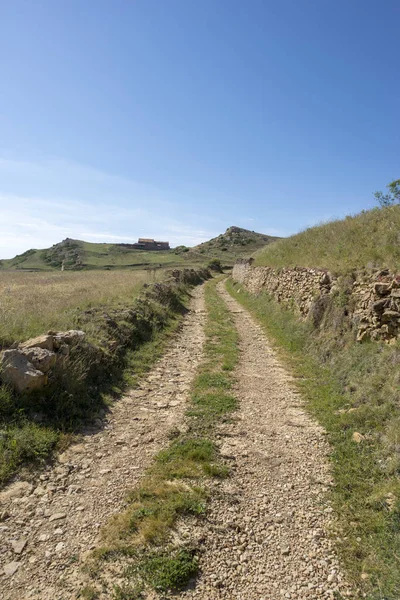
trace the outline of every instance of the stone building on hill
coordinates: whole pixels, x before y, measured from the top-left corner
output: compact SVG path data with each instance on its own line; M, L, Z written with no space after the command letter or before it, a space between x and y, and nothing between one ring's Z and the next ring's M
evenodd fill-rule
M139 249L151 251L169 250L170 246L168 241L157 241L153 239L145 238L139 238L137 243L131 244L120 244L121 246L126 247L132 249Z

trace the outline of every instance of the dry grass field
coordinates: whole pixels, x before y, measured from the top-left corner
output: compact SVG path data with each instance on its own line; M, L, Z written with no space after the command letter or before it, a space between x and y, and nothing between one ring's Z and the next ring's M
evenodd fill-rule
M6 347L16 341L22 341L51 329L62 330L74 328L74 315L79 311L92 307L126 305L138 295L144 283L150 283L165 276L165 270L151 271L128 271L95 271L43 273L7 271L0 272L0 347Z

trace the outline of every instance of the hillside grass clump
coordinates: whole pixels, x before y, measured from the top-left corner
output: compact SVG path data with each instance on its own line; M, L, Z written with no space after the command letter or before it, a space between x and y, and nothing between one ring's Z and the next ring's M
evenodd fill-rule
M400 264L400 205L383 208L375 208L344 219L330 222L311 228L285 239L280 240L263 248L255 253L255 266L269 266L277 268L298 266L305 267L327 269L336 274L344 274L358 268L376 268L385 267L397 272Z
M160 592L174 592L182 589L197 572L196 548L190 544L175 543L173 533L179 520L187 518L201 518L206 511L207 501L210 494L210 479L229 476L228 469L219 456L214 437L216 424L230 418L230 414L236 409L237 402L231 391L233 383L233 370L238 359L237 334L231 315L216 290L218 279L206 283L206 306L208 311L204 357L192 387L191 402L187 412L188 428L186 434L174 430L170 446L158 453L139 486L128 494L126 510L113 518L103 532L104 546L94 551L95 566L90 568L93 578L93 585L102 585L101 573L109 560L115 565L123 558L125 566L123 574L124 582L115 592L114 598L123 598L122 594L137 594L150 587Z
M314 328L311 322L301 320L265 293L257 296L250 295L241 286L228 280L228 291L256 317L275 343L276 348L296 377L296 383L306 401L306 406L326 430L332 449L331 457L334 481L332 493L333 504L337 518L337 526L332 533L350 578L363 589L367 600L395 600L400 597L400 341L393 345L374 343L356 344L354 331L345 327L345 320L338 326L338 309L332 311L318 328Z

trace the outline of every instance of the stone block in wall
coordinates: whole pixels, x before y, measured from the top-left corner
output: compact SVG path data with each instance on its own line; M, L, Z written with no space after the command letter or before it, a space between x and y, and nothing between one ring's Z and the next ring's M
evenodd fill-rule
M40 347L36 347L32 348L26 349L21 349L21 351L27 358L30 363L37 369L44 373L48 373L55 365L56 361L56 354L53 352Z
M24 349L36 348L40 348L45 349L51 351L53 350L53 336L49 334L44 334L28 340L19 346Z
M47 383L47 375L34 367L22 350L12 349L3 352L1 358L1 376L3 381L9 384L19 393L28 393L43 388Z

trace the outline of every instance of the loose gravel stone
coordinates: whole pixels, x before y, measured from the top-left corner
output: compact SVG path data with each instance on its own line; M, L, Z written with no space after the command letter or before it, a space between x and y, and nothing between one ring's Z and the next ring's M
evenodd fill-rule
M14 539L11 543L12 548L14 553L17 554L21 554L23 551L27 543L27 540L22 538L22 539L14 541Z

